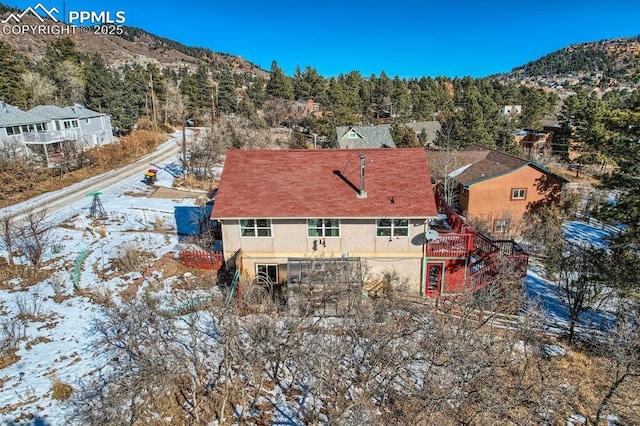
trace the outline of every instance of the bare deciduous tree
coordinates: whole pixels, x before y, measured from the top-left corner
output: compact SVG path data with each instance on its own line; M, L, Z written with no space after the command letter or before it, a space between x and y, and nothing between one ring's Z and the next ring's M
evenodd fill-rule
M23 143L16 137L8 137L4 138L0 144L0 153L4 158L9 159L14 159L20 156L24 155L25 148Z
M247 423L271 423L284 408L292 423L360 425L367 422L381 424L492 424L508 422L515 424L536 424L553 419L566 408L551 362L542 356L542 320L530 306L516 328L508 330L478 318L477 305L469 298L455 299L449 312L436 312L422 304L395 297L390 293L369 302L353 315L328 320L312 317L277 313L241 315L224 303L214 304L208 309L174 318L160 314L154 301L149 298L107 309L105 319L95 323L96 347L111 360L98 378L84 386L75 398L78 418L86 424L127 424L170 421L174 424ZM496 292L484 294L485 300L490 306L519 303L511 300L517 293Z
M32 71L28 71L21 75L27 91L28 101L28 107L29 109L37 105L43 105L50 104L54 102L55 85L51 79L36 72Z
M12 216L3 216L0 220L0 241L7 252L8 262L10 266L14 264L13 256L14 248L14 242L16 238L16 228Z
M44 253L54 242L51 230L51 225L47 219L48 215L47 209L35 210L33 209L26 212L18 224L15 236L15 246L23 252L35 270L39 270L42 263Z
M218 134L211 130L209 130L194 137L189 146L189 167L192 174L200 179L210 178L212 175L213 168L222 164L224 154L227 148L224 143L223 138Z
M640 379L640 332L636 316L625 313L621 315L611 333L604 342L596 346L607 361L606 369L608 376L603 381L606 385L605 391L598 404L594 417L593 424L599 424L605 410L621 413L625 413L629 408L627 403L619 403L616 399L629 383ZM633 416L633 412L629 414Z
M287 121L290 120L294 112L291 102L284 99L272 99L265 102L263 106L264 118L269 126L274 127L280 126Z
M554 288L559 298L568 311L568 315L570 320L568 337L570 344L574 336L575 327L582 313L591 308L598 309L613 293L612 289L606 286L601 273L602 269L601 264L607 257L603 250L590 247L581 247L568 242L561 246L552 246L551 250L560 251L557 255L547 257L546 267L548 273L554 278Z

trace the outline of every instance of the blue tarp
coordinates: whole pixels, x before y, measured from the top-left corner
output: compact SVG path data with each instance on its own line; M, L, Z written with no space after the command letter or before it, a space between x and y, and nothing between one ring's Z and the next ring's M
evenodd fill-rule
M213 228L214 224L210 217L212 209L213 203L202 206L174 206L174 217L175 217L177 233L179 237L184 237L202 234L209 229Z

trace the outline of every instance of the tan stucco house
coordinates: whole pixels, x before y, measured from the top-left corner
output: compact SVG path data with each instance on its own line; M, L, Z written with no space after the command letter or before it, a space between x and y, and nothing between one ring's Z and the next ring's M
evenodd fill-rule
M227 260L235 257L243 272L251 276L264 275L274 282L296 281L289 275L305 267L298 259L337 259L358 259L367 274L378 274L394 270L408 286L409 291L420 293L424 278L425 234L428 222L438 217L425 150L405 149L257 150L234 150L228 152L212 212L212 218L220 221L224 256Z

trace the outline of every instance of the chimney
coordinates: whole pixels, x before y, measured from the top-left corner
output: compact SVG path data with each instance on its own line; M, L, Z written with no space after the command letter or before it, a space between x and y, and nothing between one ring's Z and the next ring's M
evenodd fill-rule
M364 153L359 155L360 161L360 185L359 189L358 198L366 198L367 194L365 190L365 162L366 156Z

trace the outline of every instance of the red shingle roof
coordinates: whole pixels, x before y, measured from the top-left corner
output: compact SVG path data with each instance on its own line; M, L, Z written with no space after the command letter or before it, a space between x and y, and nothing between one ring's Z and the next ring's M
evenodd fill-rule
M402 149L320 150L236 150L228 152L211 216L216 219L235 218L421 218L436 216L437 212L431 184L430 173L425 152L422 148ZM358 198L357 193L360 183L360 160L358 156L366 153L365 180L366 198ZM342 172L343 178L335 171Z

